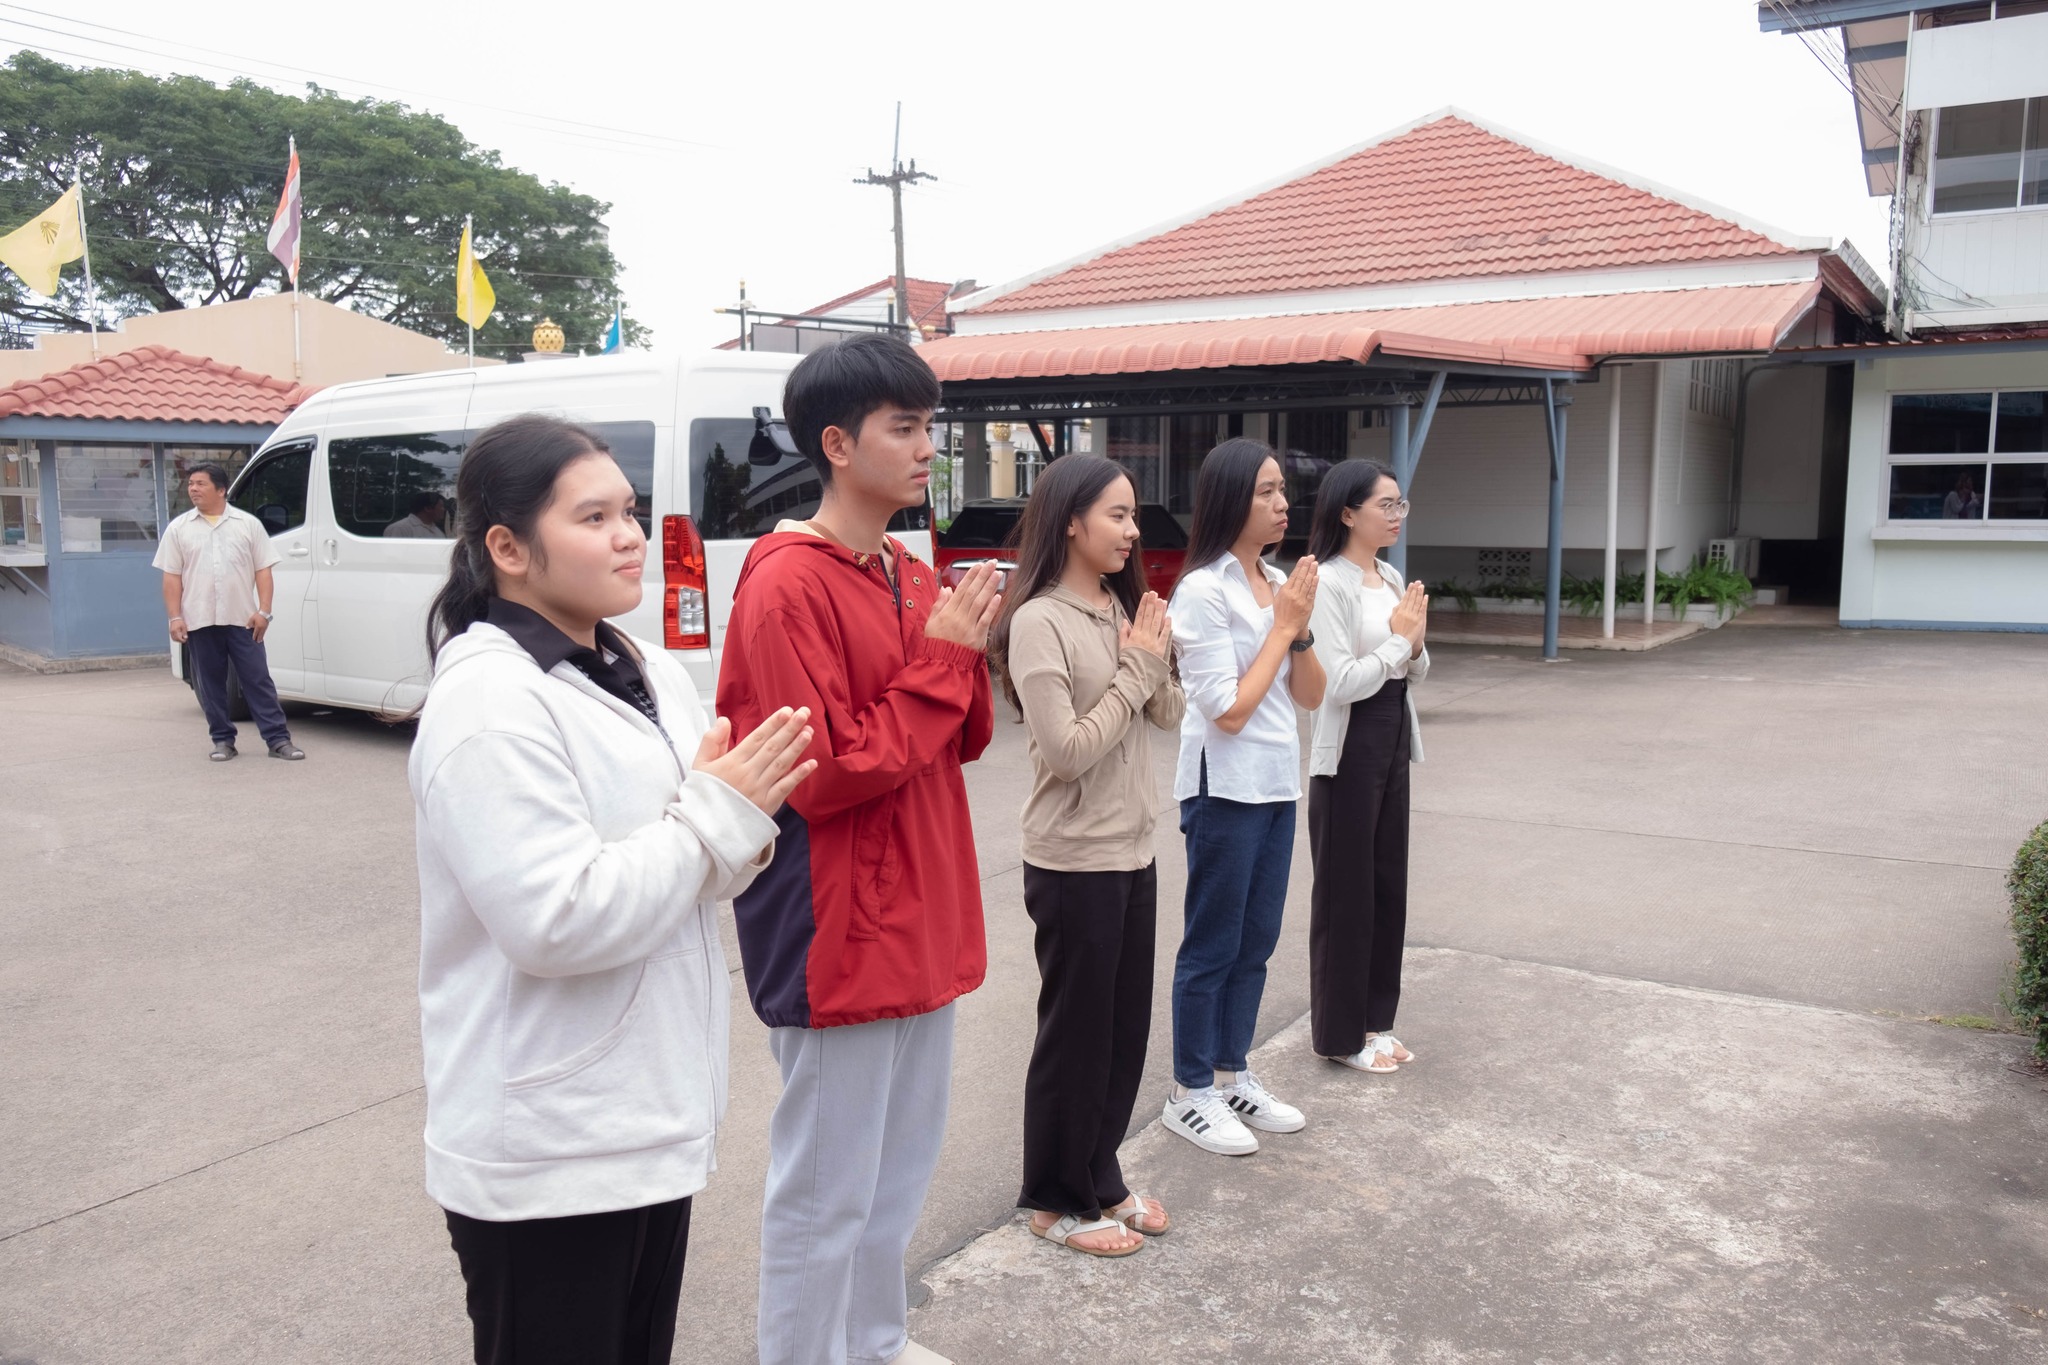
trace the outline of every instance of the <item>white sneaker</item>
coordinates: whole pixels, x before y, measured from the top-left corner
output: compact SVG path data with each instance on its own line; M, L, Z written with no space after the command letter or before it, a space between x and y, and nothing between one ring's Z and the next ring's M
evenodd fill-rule
M1162 1114L1165 1127L1207 1151L1232 1156L1250 1155L1260 1150L1258 1141L1226 1104L1223 1093L1212 1087L1190 1091L1185 1097L1175 1098L1170 1091Z
M1271 1094L1250 1070L1239 1072L1236 1083L1220 1092L1224 1100L1245 1125L1271 1132L1296 1132L1305 1127L1306 1119L1300 1110L1284 1103Z

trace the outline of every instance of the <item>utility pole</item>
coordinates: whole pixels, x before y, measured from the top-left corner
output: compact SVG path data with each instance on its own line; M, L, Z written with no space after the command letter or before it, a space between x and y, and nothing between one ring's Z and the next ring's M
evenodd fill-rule
M895 134L889 175L877 175L870 166L864 178L857 179L853 183L888 187L892 195L895 256L895 293L897 321L916 335L916 329L908 307L902 191L905 184L913 184L921 180L936 180L935 175L917 170L914 158L905 166L900 157L901 101L896 104Z

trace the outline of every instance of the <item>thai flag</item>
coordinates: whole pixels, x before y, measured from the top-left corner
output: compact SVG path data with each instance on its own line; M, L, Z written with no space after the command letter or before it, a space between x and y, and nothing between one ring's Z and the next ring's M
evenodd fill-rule
M300 165L293 137L290 141L290 155L287 179L267 237L268 249L285 267L292 286L296 289L300 266L299 249L300 244L302 203Z
M615 303L615 312L614 317L604 336L601 354L611 354L623 350L623 336L622 321L618 307Z

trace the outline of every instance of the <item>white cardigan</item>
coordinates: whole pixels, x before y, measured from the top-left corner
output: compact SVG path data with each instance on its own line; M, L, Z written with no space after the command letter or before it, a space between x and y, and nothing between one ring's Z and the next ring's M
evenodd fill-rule
M663 726L599 688L567 661L546 674L503 630L480 622L442 649L408 766L416 811L422 935L419 985L427 1099L426 1190L444 1207L482 1220L507 1221L617 1210L682 1198L705 1186L726 1098L728 979L713 904L742 890L766 863L776 825L730 786L687 767L706 724L690 678L664 651L637 642Z
M1404 662L1408 665L1406 677L1412 685L1426 677L1430 662L1426 647L1413 657L1407 639L1365 618L1363 568L1347 557L1338 556L1322 563L1311 623L1316 652L1326 671L1327 683L1323 703L1312 713L1310 776L1335 776L1343 750L1352 704L1375 694ZM1406 698L1411 744L1411 761L1420 763L1424 757L1418 716L1411 690ZM1377 567L1382 580L1398 595L1406 588L1402 576L1382 560Z

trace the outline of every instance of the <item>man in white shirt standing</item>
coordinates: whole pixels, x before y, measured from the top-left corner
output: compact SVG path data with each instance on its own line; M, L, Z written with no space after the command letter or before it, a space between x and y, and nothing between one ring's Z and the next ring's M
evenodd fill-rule
M231 666L272 758L296 761L306 756L292 741L261 644L270 622L274 586L272 568L280 559L262 522L227 503L228 473L216 463L194 465L186 478L192 509L170 521L152 565L164 573L163 596L173 641L189 645L189 663L213 742L211 761L222 762L236 758L236 728L229 714L226 679Z
M446 522L446 499L440 492L422 491L411 496L409 515L386 526L381 534L385 538L447 539Z

